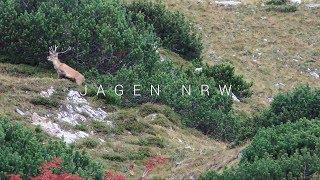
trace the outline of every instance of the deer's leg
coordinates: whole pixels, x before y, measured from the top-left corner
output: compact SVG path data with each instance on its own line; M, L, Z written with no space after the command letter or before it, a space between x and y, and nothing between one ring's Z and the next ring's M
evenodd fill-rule
M65 78L66 77L65 73L62 73L64 72L59 70L57 71L58 75L58 78Z

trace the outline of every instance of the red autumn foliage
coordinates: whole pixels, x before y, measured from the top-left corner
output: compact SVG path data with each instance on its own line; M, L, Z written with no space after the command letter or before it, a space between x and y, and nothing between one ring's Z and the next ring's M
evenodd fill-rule
M21 179L20 175L8 175L9 180L21 180Z
M168 159L169 158L167 158L160 156L155 156L148 158L146 162L145 163L145 170L141 178L142 179L144 178L155 169L157 165L162 165L166 163Z
M126 179L125 176L122 175L111 171L112 170L110 170L105 173L107 174L105 174L103 179L106 180L124 180Z
M54 158L52 161L46 162L42 164L41 169L41 174L35 177L30 178L33 180L70 180L83 180L85 179L79 176L75 175L74 175L67 173L57 174L51 173L53 172L49 169L52 168L60 168L60 163L61 165L62 161L60 158Z

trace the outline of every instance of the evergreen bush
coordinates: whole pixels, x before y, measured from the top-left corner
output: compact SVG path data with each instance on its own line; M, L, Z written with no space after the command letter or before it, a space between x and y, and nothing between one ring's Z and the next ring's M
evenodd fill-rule
M80 69L95 68L102 72L109 72L113 73L123 66L131 66L138 63L143 63L147 66L152 66L153 62L159 59L155 47L159 44L152 27L143 22L141 17L135 15L135 24L132 23L133 14L127 13L122 3L117 0L88 0L78 1L74 0L68 1L51 0L33 1L7 0L1 2L0 9L0 53L9 56L12 61L16 63L39 64L47 63L46 58L49 46L58 45L62 49L66 49L69 45L73 50L60 57L64 60Z
M259 125L264 127L268 127L273 125L277 125L289 122L294 122L301 118L313 119L319 117L320 117L320 89L314 89L308 86L300 86L289 92L277 94L271 104L270 108L263 112L260 118L257 119Z
M241 160L238 167L231 168L226 170L221 174L211 171L204 174L201 179L271 179L312 179L316 173L320 173L320 150L319 152L320 142L319 136L320 128L320 124L319 120L313 120L301 119L294 123L289 123L271 128L261 130L255 137L252 142L243 152Z
M38 175L40 171L40 166L43 162L52 160L54 158L58 157L63 160L62 169L66 172L77 174L83 177L89 178L89 177L97 179L103 175L102 167L98 164L94 162L83 152L79 152L70 147L66 146L66 144L60 141L45 141L46 138L44 138L40 131L35 132L25 127L18 123L14 123L6 118L0 117L0 176L3 180L7 174L18 174L25 178Z
M179 54L185 58L189 60L200 59L203 47L200 36L196 33L197 31L192 23L186 19L184 15L178 12L172 12L166 9L164 5L160 3L154 3L150 1L135 1L127 5L129 11L137 14L141 14L144 16L144 20L149 23L152 24L158 37L160 37L163 45L167 48Z

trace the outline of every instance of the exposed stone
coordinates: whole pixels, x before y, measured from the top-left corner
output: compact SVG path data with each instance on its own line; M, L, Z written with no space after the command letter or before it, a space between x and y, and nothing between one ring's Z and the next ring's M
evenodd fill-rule
M215 5L216 4L220 6L225 6L229 7L236 6L242 3L240 1L236 1L230 0L231 1L226 0L228 1L215 1Z
M202 66L201 68L196 68L195 71L197 73L201 73L203 70Z
M66 131L61 128L57 123L51 122L48 118L39 116L37 113L33 113L32 118L32 124L37 125L38 125L47 133L52 136L58 137L59 138L63 138L65 142L69 144L74 142L79 139L84 138L89 136L89 134L85 132L81 131L73 132Z
M23 116L27 115L21 110L17 108L16 111L16 112L22 116Z
M305 5L306 9L311 9L309 10L314 9L320 9L320 3L310 3Z
M267 100L270 104L273 100L273 97L267 97Z
M241 102L240 101L232 92L231 96L233 100L233 101L237 102Z
M51 86L48 90L44 91L41 91L40 94L43 98L44 97L48 98L52 96L52 95L55 91L53 87Z
M273 85L275 86L275 87L279 89L285 86L285 84L281 83L277 83Z
M81 96L79 92L71 90L70 90L68 94L66 99L65 104L61 105L58 115L58 120L61 121L69 123L73 125L76 125L80 123L88 121L87 120L87 118L89 118L102 121L103 120L107 117L107 113L100 108L94 109L96 108L91 107L89 103L85 98Z
M310 75L317 79L319 79L320 77L320 76L317 72L313 71L309 73L311 74Z
M301 4L301 0L289 0L290 3L298 5Z

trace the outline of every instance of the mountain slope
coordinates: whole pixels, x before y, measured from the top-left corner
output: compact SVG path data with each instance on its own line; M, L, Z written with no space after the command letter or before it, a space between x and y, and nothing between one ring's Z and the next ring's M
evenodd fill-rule
M31 128L37 127L33 124L35 112L38 117L44 118L49 122L58 124L64 132L68 132L72 133L80 130L91 135L87 138L83 138L78 140L74 143L77 149L82 149L88 151L91 156L97 161L102 163L106 169L123 173L129 179L135 179L143 175L146 170L146 163L150 157L161 157L166 158L165 164L157 166L153 171L148 174L149 177L155 177L173 179L179 179L189 177L196 177L200 174L208 169L213 169L220 170L227 166L237 163L238 157L242 147L230 149L226 143L216 141L206 136L195 130L183 127L180 123L179 117L165 105L147 104L134 108L122 109L103 102L95 98L86 97L91 106L95 108L99 107L108 113L107 117L104 121L100 121L87 117L87 121L75 126L69 124L61 121L57 118L57 114L60 113L62 105L66 105L66 100L67 95L70 90L82 91L72 83L67 80L56 79L56 73L41 68L24 65L16 65L4 63L0 63L0 116L9 116L11 119L19 121ZM52 87L56 91L53 95L39 103L38 99L41 97L40 93ZM112 122L115 126L109 127L107 122ZM47 129L41 126L46 133Z
M301 4L297 11L292 13L267 12L262 5L262 1L242 1L241 5L229 8L218 6L213 1L171 0L164 1L168 8L174 11L179 11L188 16L188 18L193 19L197 28L202 34L204 46L204 50L203 57L205 62L212 65L226 62L231 63L235 66L238 74L242 74L248 80L254 82L253 89L253 96L247 102L236 105L237 109L252 113L268 105L276 93L292 89L300 84L308 84L315 87L319 87L320 61L320 33L319 29L320 21L320 12L318 9L310 10L305 9L304 4Z

